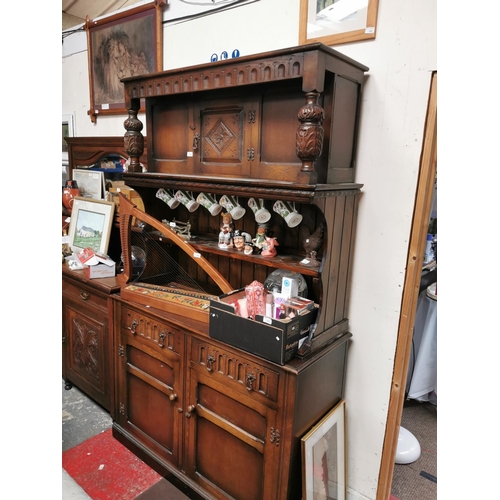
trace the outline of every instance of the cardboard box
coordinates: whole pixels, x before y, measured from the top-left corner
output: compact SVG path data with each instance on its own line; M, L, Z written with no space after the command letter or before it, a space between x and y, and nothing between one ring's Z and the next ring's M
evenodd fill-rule
M77 254L77 258L83 266L83 272L86 277L90 279L93 278L114 277L116 272L116 263L106 255L96 251L89 247L87 247Z
M243 293L241 289L219 297L219 301L210 300L209 329L209 336L281 365L285 364L293 358L299 347L300 340L307 337L311 326L316 319L318 308L317 304L312 310L307 309L302 313L291 319L279 320L257 314L254 320L235 315L235 308L230 302L235 300Z
M114 262L111 266L101 263L95 265L89 266L84 266L83 271L84 275L89 279L97 278L114 277L116 272L116 266Z

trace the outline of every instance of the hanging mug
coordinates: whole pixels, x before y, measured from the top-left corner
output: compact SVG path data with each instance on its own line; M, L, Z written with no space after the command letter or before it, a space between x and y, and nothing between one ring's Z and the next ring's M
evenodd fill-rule
M195 200L192 193L191 192L187 192L180 190L178 190L175 194L175 199L177 200L181 203L187 208L189 212L194 212L199 207L199 203Z
M286 221L287 225L291 228L295 227L300 224L303 218L301 214L296 211L295 204L285 201L277 200L273 206L273 210L277 213Z
M259 199L249 198L248 205L254 213L256 222L259 223L265 223L269 221L271 217L271 213L265 208L263 199Z
M215 216L219 214L223 208L211 194L201 193L197 196L196 201L203 206L209 211L212 216Z
M175 197L174 193L169 191L167 191L162 188L161 188L156 192L156 197L160 199L166 203L171 209L175 209L179 204L180 202Z
M219 204L223 206L232 216L233 220L237 220L243 217L246 211L239 203L237 197L229 197L224 195L219 199Z

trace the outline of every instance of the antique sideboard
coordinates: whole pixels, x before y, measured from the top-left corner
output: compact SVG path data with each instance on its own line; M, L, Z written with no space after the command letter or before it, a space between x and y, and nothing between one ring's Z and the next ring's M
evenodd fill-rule
M308 297L319 305L316 321L292 361L281 365L211 337L210 322L174 309L145 304L121 293L131 280L127 272L117 277L122 289L110 294L114 374L113 435L192 498L253 500L262 499L294 500L302 497L301 437L342 399L350 334L347 315L357 208L362 185L354 182L356 141L363 83L367 67L322 44L317 43L125 79L125 100L129 115L125 122L124 147L131 164L122 179L140 194L148 217L188 222L193 236L189 243L194 258L163 234L144 224L144 228L131 227L123 215L120 225L121 250L126 262L131 259L134 232L143 231L202 288L212 294L222 293L217 284L224 282L239 290L255 280L263 283L272 271L279 269L300 273L307 283ZM258 225L248 205L250 198L261 199L272 215L267 227L279 241L278 255L271 258L217 246L220 216L213 216L202 206L190 213L182 203L173 210L156 195L159 190L210 193L213 197L233 196L247 212L235 222L236 228L254 236ZM279 200L294 204L303 221L293 228L271 208ZM317 250L318 265L311 264L303 242L321 226L324 232ZM137 118L141 100L145 100L147 139L142 136L143 123ZM210 269L198 266L199 255L209 263ZM140 165L146 155L147 173Z

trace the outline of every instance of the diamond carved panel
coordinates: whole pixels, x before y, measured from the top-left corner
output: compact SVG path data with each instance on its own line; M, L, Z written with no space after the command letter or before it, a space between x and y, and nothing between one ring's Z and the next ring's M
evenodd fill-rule
M202 113L202 136L203 140L202 161L207 162L238 163L241 162L241 156L243 137L243 112L241 108L227 110L204 110Z
M206 138L207 141L216 152L221 156L235 138L235 134L226 126L221 117L216 123L211 130L207 133Z

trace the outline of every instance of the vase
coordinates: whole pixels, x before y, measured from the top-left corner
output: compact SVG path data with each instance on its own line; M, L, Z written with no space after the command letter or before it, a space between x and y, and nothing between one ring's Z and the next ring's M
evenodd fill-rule
M75 180L66 180L63 190L62 198L62 202L65 208L71 213L72 208L74 201L74 196L80 196L81 194L80 190Z

